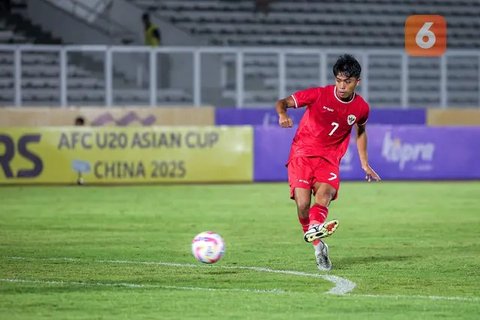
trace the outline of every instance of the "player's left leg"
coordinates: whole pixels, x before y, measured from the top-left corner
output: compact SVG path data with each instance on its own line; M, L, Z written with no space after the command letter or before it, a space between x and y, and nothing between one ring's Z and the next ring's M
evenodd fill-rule
M339 222L336 220L325 222L328 215L328 207L330 203L334 198L336 194L336 189L327 183L317 183L315 185L315 203L311 208L309 214L311 224L309 229L305 234L305 240L314 244L316 263L319 270L324 271L328 271L332 269L332 264L329 257L328 245L323 241L321 239L329 236L334 233Z
M332 264L329 257L329 253L327 244L321 240L317 240L315 245L314 243L314 245L316 262L318 269L322 271L328 271L332 269Z
M294 199L296 203L298 219L302 227L304 234L308 230L310 225L309 212L311 201L311 190L297 187L293 189Z
M298 219L302 227L304 234L308 229L310 224L309 219L309 211L311 203L312 186L311 183L313 177L309 159L297 157L293 159L287 164L288 174L288 178L290 189L290 198L296 202L297 212Z

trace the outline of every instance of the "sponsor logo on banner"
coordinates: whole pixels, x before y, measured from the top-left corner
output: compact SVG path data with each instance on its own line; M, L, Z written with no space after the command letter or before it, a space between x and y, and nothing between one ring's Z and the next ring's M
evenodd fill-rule
M391 132L387 131L384 137L382 147L382 156L389 162L398 163L399 170L404 170L408 164L411 169L419 171L429 171L433 169L433 165L432 163L435 151L435 144L428 142L422 142L412 143L402 142L400 138L392 138Z
M27 128L13 128L0 131L0 183L124 183L177 182L252 181L253 169L253 131L251 127L220 128L216 127L138 127L132 128L58 127L56 128L37 128L33 131Z
M35 146L41 142L41 133L26 133L17 139L8 134L0 133L0 150L3 149L3 154L0 155L0 173L3 173L6 179L17 179L33 178L38 176L42 173L44 166L42 159L35 150Z
M132 111L120 116L116 119L110 112L106 112L94 118L91 122L91 126L101 126L108 125L112 124L120 126L127 126L131 124L139 124L143 126L150 126L155 124L157 120L156 116L152 114L142 117L133 111Z

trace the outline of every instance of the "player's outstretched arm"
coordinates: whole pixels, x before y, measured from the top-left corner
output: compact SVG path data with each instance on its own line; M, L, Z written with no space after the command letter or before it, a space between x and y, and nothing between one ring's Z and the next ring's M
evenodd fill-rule
M381 179L379 175L371 168L368 162L367 141L367 136L366 129L365 125L357 125L357 147L361 164L362 169L366 172L365 180L369 182L374 181L380 181Z
M295 102L294 102L292 97L290 95L289 97L282 99L278 100L275 105L275 108L277 113L279 117L279 125L284 128L289 128L293 126L293 120L288 116L287 112L287 108L292 107L294 106Z

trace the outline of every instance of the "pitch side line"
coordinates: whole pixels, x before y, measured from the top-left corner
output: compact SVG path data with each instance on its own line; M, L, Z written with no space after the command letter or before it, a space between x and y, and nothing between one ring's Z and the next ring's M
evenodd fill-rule
M122 264L130 264L153 265L177 267L205 268L209 267L225 269L250 270L258 272L273 273L307 277L324 279L334 284L333 288L326 292L327 294L342 295L349 293L355 288L356 284L350 280L336 276L330 275L317 274L287 270L280 270L261 267L235 266L223 266L221 265L209 266L193 264L147 261L117 260L91 260L94 262L99 263ZM38 258L16 257L8 257L9 259L24 260L60 261L73 262L79 262L86 261L81 259L61 257L63 258Z
M206 268L239 269L282 274L319 278L335 283L335 287L328 291L329 294L342 295L349 297L385 299L392 299L396 300L407 299L422 299L446 301L480 302L480 298L476 297L440 296L412 295L385 295L363 294L348 294L355 288L355 283L341 277L330 275L315 274L296 271L269 269L271 268L240 266L222 266L220 265L210 266L194 264L146 261L120 260L84 260L76 258L69 258L65 257L59 258L49 258L5 257L12 260L30 260L53 261L78 262L93 262L98 263L154 265L176 267ZM19 279L0 279L0 282L21 283L33 283L53 285L101 286L135 288L156 288L186 290L227 292L225 291L280 294L285 294L289 292L279 289L266 290L250 289L231 289L200 287L191 287L169 286L128 283L76 282L50 281Z
M286 274L316 278L320 278L331 282L335 284L334 288L330 289L327 293L339 295L343 295L347 297L391 299L399 300L404 299L421 299L451 301L480 302L480 298L476 297L435 296L409 295L386 295L364 294L347 294L355 288L355 283L343 278L331 275L326 275L286 270L277 270L268 268L236 266L209 266L187 263L159 262L151 261L115 260L84 260L76 258L43 258L11 257L5 257L3 258L14 260L30 260L53 261L80 262L88 262L103 263L155 265L173 267L202 268L206 268L239 269L273 273ZM263 293L284 294L289 292L278 289L267 290L245 289L222 289L212 288L190 287L167 286L132 283L81 282L77 281L71 282L39 280L15 279L0 279L0 282L21 283L34 283L50 285L67 285L90 286L120 287L131 288L155 288L185 290L212 291L234 291L258 293Z

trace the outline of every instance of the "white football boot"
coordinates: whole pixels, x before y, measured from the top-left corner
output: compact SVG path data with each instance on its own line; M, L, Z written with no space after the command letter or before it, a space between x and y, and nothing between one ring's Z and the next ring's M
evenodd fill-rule
M327 244L321 241L318 242L320 243L314 246L317 266L320 271L330 271L332 268L332 264L329 258L328 253L328 248Z
M313 242L315 240L327 237L333 234L337 228L338 224L338 220L331 220L331 221L321 224L313 225L305 232L304 236L304 240L309 243Z

